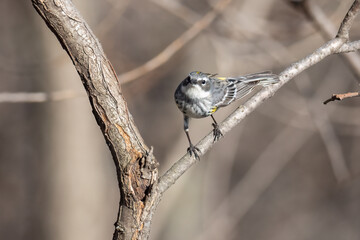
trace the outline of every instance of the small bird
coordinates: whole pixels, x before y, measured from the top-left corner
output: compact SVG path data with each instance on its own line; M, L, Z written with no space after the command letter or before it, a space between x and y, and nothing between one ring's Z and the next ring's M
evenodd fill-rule
M174 95L175 101L178 107L184 116L184 129L190 145L187 150L190 155L194 154L195 159L199 159L200 150L192 144L189 134L189 118L202 118L211 116L213 121L213 127L214 141L217 141L222 135L220 130L218 124L212 114L216 112L221 107L227 106L234 101L243 97L252 91L257 86L266 86L280 82L278 77L279 76L268 71L235 77L218 77L217 74L210 74L197 71L193 71L183 80L177 88Z

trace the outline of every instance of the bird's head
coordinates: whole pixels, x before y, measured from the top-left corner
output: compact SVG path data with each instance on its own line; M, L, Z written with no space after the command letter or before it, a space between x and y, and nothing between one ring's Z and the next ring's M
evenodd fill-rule
M186 93L189 97L200 98L206 97L209 95L210 85L210 80L211 74L204 73L197 71L193 71L184 79L181 86L184 93Z

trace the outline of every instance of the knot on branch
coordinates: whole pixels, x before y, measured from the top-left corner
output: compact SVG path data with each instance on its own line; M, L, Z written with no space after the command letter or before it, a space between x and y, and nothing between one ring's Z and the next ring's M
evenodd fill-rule
M125 172L126 172L125 176L127 176L125 180L126 186L130 186L131 188L129 192L127 192L132 194L131 198L136 201L134 202L140 201L144 201L147 195L151 190L152 186L158 177L158 168L157 170L158 163L153 155L153 148L151 148L149 152L147 152L143 155L135 160L130 162L126 168Z
M158 173L157 168L159 164L156 160L153 154L153 147L151 147L149 152L146 152L146 155L141 158L140 160L140 164L141 178L145 179L150 180L150 184L153 184L157 179Z

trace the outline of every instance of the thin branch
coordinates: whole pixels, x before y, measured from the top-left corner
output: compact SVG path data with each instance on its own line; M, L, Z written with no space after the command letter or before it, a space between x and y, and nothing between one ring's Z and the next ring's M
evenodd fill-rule
M178 38L175 40L156 56L144 64L132 70L119 75L118 78L122 84L127 83L136 79L160 67L165 63L184 46L197 36L201 32L206 28L214 21L218 14L225 10L228 5L233 1L231 0L220 0L211 11L193 25Z
M337 94L333 94L332 97L323 102L323 104L326 104L332 101L336 101L336 100L340 101L347 98L358 97L360 97L360 92L349 92L347 93Z
M220 124L220 130L224 135L239 123L248 115L252 112L262 103L269 98L286 83L304 70L314 65L322 60L326 57L335 53L346 43L348 39L344 37L336 37L325 44L308 56L292 65L279 74L280 83L263 89L246 102L245 104L236 110ZM167 190L171 185L175 183L178 178L189 169L192 165L196 163L196 159L187 154L186 154L171 167L159 180L157 188L161 194ZM344 19L339 31L341 35L345 37L353 20L360 9L358 6L358 0L355 0L353 6L352 6ZM196 145L200 150L202 155L206 153L212 146L214 144L213 139L212 132L206 136Z
M349 40L349 32L354 20L355 20L356 17L358 12L360 9L360 2L357 0L355 0L350 8L341 24L338 32L336 37L343 38L344 38L347 40Z
M6 92L0 93L0 103L36 103L51 101L61 101L83 96L83 97L86 95L70 90L64 90L62 91L57 91L49 93L41 92L35 92L31 93L27 92L18 92L14 93Z

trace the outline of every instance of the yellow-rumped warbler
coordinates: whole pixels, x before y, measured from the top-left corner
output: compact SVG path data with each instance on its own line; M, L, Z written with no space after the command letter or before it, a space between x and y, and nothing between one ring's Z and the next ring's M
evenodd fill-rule
M203 72L194 71L189 74L180 84L177 88L174 95L177 106L184 115L184 129L190 145L187 150L190 155L194 154L195 158L200 159L197 152L201 152L192 143L188 132L189 130L189 118L203 118L211 115L213 122L214 141L218 140L222 135L217 123L212 114L216 112L221 107L227 106L234 101L245 96L253 90L255 86L265 86L279 82L278 75L268 72L262 72L236 77L218 77L217 74L201 73Z

